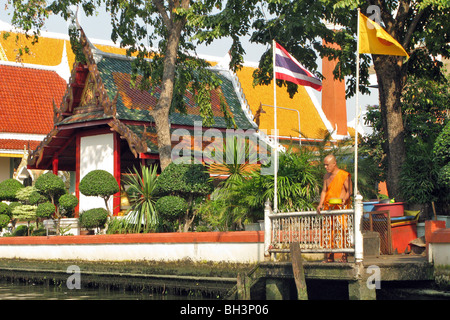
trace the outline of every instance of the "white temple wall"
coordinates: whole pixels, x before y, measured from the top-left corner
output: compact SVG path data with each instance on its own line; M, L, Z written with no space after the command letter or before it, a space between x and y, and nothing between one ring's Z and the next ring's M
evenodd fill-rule
M81 137L80 142L80 182L86 174L93 170L100 169L107 171L114 175L114 137L112 132L107 134L103 134L91 136ZM106 208L103 198L96 197L87 197L80 193L79 198L79 211L80 213L89 209L101 207ZM113 208L113 201L111 196L108 203L110 210Z

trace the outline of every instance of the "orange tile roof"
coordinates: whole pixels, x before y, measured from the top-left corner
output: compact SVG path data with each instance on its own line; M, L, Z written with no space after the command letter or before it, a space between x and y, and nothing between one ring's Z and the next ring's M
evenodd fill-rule
M307 138L314 139L322 139L324 136L324 131L328 131L310 97L304 87L299 86L297 94L291 99L286 91L286 87L277 87L277 105L278 107L298 110L300 115L300 130ZM243 89L247 100L254 116L261 103L266 105L273 106L274 102L273 84L253 87L253 80L252 75L255 68L249 67L244 67L236 73ZM280 136L293 137L298 137L299 126L298 115L297 111L282 109L277 109L277 126ZM267 129L267 134L271 134L271 131L274 127L274 108L262 106L265 113L261 113L260 120L260 129Z
M52 71L14 66L0 65L0 132L39 134L47 134L53 126L53 99L58 107L59 106L66 88L66 83L56 72Z
M35 150L40 143L42 141L28 140L7 139L0 139L0 149L9 150L19 150L23 151L24 147L31 150Z
M70 48L70 43L68 40L44 37L39 37L38 42L34 45L31 44L31 38L27 39L23 34L10 32L10 36L6 39L2 38L5 32L0 32L0 43L2 46L9 61L18 61L18 50L27 46L31 51L22 55L20 62L40 65L55 66L61 63L64 44L66 44L66 48ZM72 50L67 50L69 65L72 66L75 58ZM19 39L16 41L16 36Z
M300 115L300 130L306 138L317 139L322 139L327 129L313 102L304 87L299 86L297 94L291 99L285 89L277 87L277 105L280 107L298 110ZM24 57L24 62L46 65L58 65L61 61L63 50L63 44L66 43L69 65L71 69L74 61L74 56L70 49L70 43L68 40L51 38L45 38L41 36L38 43L32 46L30 41L22 37L19 43L23 45L27 44L32 50L32 54ZM255 68L246 66L236 73L238 77L252 112L255 115L260 103L273 106L273 85L253 87L253 81L252 74ZM299 124L297 111L278 109L277 115L279 135L289 137L298 137ZM274 111L273 107L262 107L266 113L261 114L260 121L260 128L266 130L269 135L274 127L273 119ZM14 61L17 48L14 38L15 34L11 32L11 35L6 42L0 35L0 42L3 46L10 61ZM95 47L104 52L120 54L126 55L125 49L120 48L110 45L103 45L94 43ZM217 62L212 62L213 66Z

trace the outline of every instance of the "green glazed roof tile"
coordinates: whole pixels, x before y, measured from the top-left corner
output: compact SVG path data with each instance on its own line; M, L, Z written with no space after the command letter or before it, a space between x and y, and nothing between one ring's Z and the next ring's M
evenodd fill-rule
M108 57L104 57L97 65L105 88L108 93L109 98L113 100L117 92L119 92L117 103L117 118L120 120L135 120L153 122L153 119L148 111L154 108L158 100L160 91L158 87L145 91L135 88L130 88L131 72L131 65L130 60L117 58ZM221 89L228 108L233 117L237 127L241 129L248 129L253 128L243 111L238 98L234 90L232 82L224 76L218 73L218 75L222 81ZM192 93L188 92L185 97L186 109L186 115L176 111L170 114L170 120L172 124L186 125L193 126L195 121L203 121L199 113L199 108L192 98ZM212 93L212 107L215 123L211 126L221 128L226 128L226 122L221 111L217 93Z

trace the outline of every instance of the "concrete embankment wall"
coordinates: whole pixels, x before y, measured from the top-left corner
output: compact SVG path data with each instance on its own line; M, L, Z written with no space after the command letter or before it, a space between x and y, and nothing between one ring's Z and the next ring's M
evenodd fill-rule
M445 221L426 221L425 229L425 236L428 248L428 254L429 262L431 262L436 266L450 266L450 228L446 228L446 224Z
M64 260L109 261L143 261L147 260L160 261L175 261L185 259L196 261L205 261L245 263L259 262L264 260L264 231L240 231L238 232L200 232L111 235L70 236L8 237L0 237L0 258L15 259Z

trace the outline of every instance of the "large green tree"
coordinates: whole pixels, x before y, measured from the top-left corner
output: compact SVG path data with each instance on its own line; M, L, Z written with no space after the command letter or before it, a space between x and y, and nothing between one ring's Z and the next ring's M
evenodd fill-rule
M409 74L443 82L442 64L436 56L450 57L450 24L448 24L450 2L441 0L272 0L264 0L259 16L255 15L253 26L254 30L251 40L257 43L268 44L275 39L308 68L313 71L317 70L316 60L318 55L325 59L339 58L334 74L336 78L343 79L347 78L347 96L355 95L356 89L356 49L357 9L382 25L388 33L402 45L410 55L409 59L397 56L377 55L361 55L360 64L360 92L367 93L369 67L373 63L378 82L382 124L386 142L383 150L386 155L388 192L392 197L401 198L400 172L406 156L404 123L401 108L401 98ZM255 74L255 83L268 84L272 81L272 53L269 45L268 50L262 56L259 67ZM202 38L216 38L222 28L221 23L208 18L208 23L203 24L210 29L202 34ZM297 85L277 80L278 85L285 85L292 96L297 92ZM325 45L323 41L339 44L340 49L335 49ZM336 26L335 30L329 26Z
M401 198L399 177L405 156L404 128L400 103L403 90L409 73L436 79L442 78L442 64L436 56L450 57L450 27L448 23L450 2L445 0L207 0L200 1L188 0L75 0L53 1L48 6L46 1L31 1L7 0L14 8L13 24L29 31L33 26L41 28L50 13L60 14L66 19L70 19L68 8L72 5L80 5L88 15L92 15L99 6L104 4L112 16L112 38L128 48L129 53L138 52L134 67L145 76L140 84L143 88L159 83L163 92L153 113L157 131L161 164L164 169L170 162L170 136L168 116L172 108L183 110L182 94L189 84L194 89L206 124L211 122L210 101L207 97L209 91L220 82L209 73L203 73L207 64L186 54L195 51L194 39L210 44L215 39L229 36L233 40L230 50L232 67L240 65L244 52L240 38L253 32L251 41L268 45L274 38L312 71L317 70L316 57L340 59L334 72L335 78L344 79L347 75L347 94L351 97L356 91L355 68L357 18L356 8L380 22L387 32L397 40L411 56L407 61L404 57L377 55L362 55L360 62L361 70L360 91L367 94L368 70L372 60L377 75L382 122L386 137L385 152L387 156L387 186L391 196ZM268 84L272 79L271 53L269 49L261 58L259 70L255 74L255 83ZM279 85L286 85L289 93L296 94L297 85L277 81ZM339 51L324 45L323 41L340 44ZM151 51L143 44L156 45L157 50ZM330 30L329 23L339 26L337 31Z
M68 22L75 17L70 7L75 5L82 8L87 16L92 16L101 8L111 13L112 34L111 39L127 49L127 54L137 54L137 59L133 60L134 82L143 90L155 85L161 86L161 93L157 103L151 112L154 119L158 138L158 146L161 166L163 170L171 161L171 145L169 115L172 110L176 109L183 112L186 107L183 96L188 87L193 93L206 127L214 123L211 107L211 92L221 84L219 78L207 68L209 64L204 60L195 58L195 47L192 37L199 31L197 18L210 15L213 10L225 12L226 19L231 21L225 21L221 34L230 34L229 30L241 30L250 23L246 20L254 8L248 5L243 6L241 1L209 0L204 1L182 0L98 0L33 1L8 0L8 4L12 6L14 10L12 21L14 25L37 37L51 14L60 15ZM241 62L243 50L238 37L241 33L235 31L230 51L234 57L240 57L231 61L233 66ZM233 124L222 102L221 106L230 128ZM139 73L143 80L137 81ZM193 19L188 23L189 18Z

